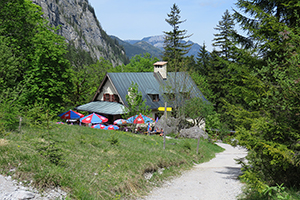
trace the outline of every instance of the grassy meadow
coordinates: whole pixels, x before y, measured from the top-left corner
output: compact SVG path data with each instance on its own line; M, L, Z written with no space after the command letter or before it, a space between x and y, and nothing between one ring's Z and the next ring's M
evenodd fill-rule
M103 199L133 199L137 197L145 195L153 186L157 186L167 179L173 176L179 175L182 170L186 170L192 167L194 163L199 163L207 161L214 157L216 152L222 152L222 148L206 141L200 141L199 153L196 152L197 146L197 140L193 139L166 139L166 150L163 149L163 137L156 135L149 136L135 134L128 132L94 129L93 128L74 125L53 124L49 130L26 127L22 127L21 132L12 132L8 134L0 140L0 174L6 175L10 175L15 179L31 181L33 185L41 190L44 188L58 186L68 193L68 199L82 199L86 200ZM144 176L145 173L152 173L153 175L148 181Z

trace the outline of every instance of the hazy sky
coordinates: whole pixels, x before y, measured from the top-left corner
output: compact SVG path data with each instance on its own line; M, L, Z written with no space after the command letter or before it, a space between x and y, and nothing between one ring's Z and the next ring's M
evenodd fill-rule
M134 40L138 40L149 36L164 35L163 31L171 31L172 28L165 20L174 3L176 3L180 10L181 20L186 20L186 22L182 23L179 28L187 30L187 34L194 34L188 39L201 45L205 42L207 50L211 51L213 48L211 44L214 37L213 33L217 33L214 29L218 23L222 18L222 16L227 8L231 14L237 0L178 0L174 1L168 0L89 0L90 5L94 7L96 15L102 27L108 35L113 35L123 40L131 39Z

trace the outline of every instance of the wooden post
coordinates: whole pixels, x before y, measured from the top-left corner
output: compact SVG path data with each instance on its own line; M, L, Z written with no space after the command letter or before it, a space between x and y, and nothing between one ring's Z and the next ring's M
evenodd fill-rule
M163 149L165 149L165 145L166 135L165 130L163 130L163 134L164 140L163 145ZM166 117L166 121L167 119L167 102L165 102L165 108L164 113Z
M199 151L199 147L200 137L200 133L198 137L197 148L197 155Z
M22 118L23 117L19 116L19 132L21 132L21 128Z

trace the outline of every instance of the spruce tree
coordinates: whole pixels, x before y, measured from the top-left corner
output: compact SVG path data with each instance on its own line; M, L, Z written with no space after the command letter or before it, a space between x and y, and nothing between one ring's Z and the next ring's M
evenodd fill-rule
M266 185L279 185L283 184L287 187L300 187L300 156L300 150L299 145L300 137L299 116L300 110L299 106L300 100L298 95L300 91L299 81L300 73L299 67L300 63L300 52L299 48L300 38L299 17L300 11L298 1L265 1L257 0L251 1L239 0L237 5L241 12L245 12L244 15L236 11L234 16L243 29L247 31L248 37L252 39L255 45L251 49L245 50L240 49L235 51L239 53L239 59L235 59L235 65L229 65L236 72L241 72L237 75L232 73L230 84L237 87L236 83L241 82L239 100L246 102L240 105L229 103L227 111L235 116L236 128L236 134L239 144L248 148L249 154L247 158L248 162L245 166L246 172L242 175L246 181L251 184L252 189L262 192Z
M214 95L208 98L214 103L217 112L221 115L221 121L225 123L230 124L229 128L233 128L231 121L232 121L232 117L227 115L225 111L224 105L224 101L233 102L234 99L230 93L229 88L229 82L231 78L231 74L229 72L230 65L235 62L234 59L234 43L233 36L235 32L234 27L234 22L231 16L227 9L218 24L216 30L219 32L213 35L215 36L213 46L219 47L213 51L209 60L209 64L205 65L207 69L203 70L207 73L206 77L209 85Z
M214 41L213 44L214 47L218 47L220 49L215 49L215 52L221 57L228 60L230 57L230 49L233 44L233 35L235 31L234 30L234 22L228 10L226 10L222 17L222 19L219 23L215 29L216 30L219 32L213 35L216 37L212 40Z
M186 20L181 21L180 11L179 7L175 4L174 3L172 8L171 6L171 11L168 15L168 18L164 20L172 27L172 31L164 31L164 45L163 60L169 61L170 62L168 66L172 66L171 62L172 63L174 64L173 69L168 68L170 69L168 70L177 71L178 69L178 62L182 62L183 58L188 52L191 45L184 41L184 39L188 38L192 35L187 35L187 30L180 30L179 27L180 24L186 21Z

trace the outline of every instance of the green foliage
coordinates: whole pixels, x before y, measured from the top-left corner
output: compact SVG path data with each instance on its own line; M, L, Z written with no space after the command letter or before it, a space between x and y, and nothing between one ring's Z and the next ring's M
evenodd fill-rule
M159 61L159 59L155 57L150 57L152 56L148 53L147 53L142 56L141 55L137 55L133 57L130 59L130 63L126 65L126 68L131 69L133 69L133 72L152 72L154 67L153 64L158 61Z
M63 157L64 155L61 148L58 146L57 141L55 141L52 139L51 139L47 141L46 140L42 140L36 143L35 146L36 149L40 154L43 157L53 164L56 165L62 165L63 163Z
M11 88L15 86L15 81L19 79L20 77L19 71L20 59L13 54L12 50L8 45L8 39L2 36L0 36L0 67L1 65L0 72L0 92L1 92L9 88Z
M291 199L291 196L287 193L285 191L285 187L283 187L283 184L279 185L277 183L277 186L270 186L272 187L266 186L266 188L263 192L263 194L267 196L272 199L278 199L287 200Z
M297 145L300 141L299 124L298 116L300 112L299 103L299 81L300 71L298 67L300 63L299 50L299 44L300 40L299 33L299 6L296 2L292 1L285 5L283 1L273 3L266 1L244 1L240 0L237 4L238 8L252 17L244 16L237 12L235 13L235 17L244 29L248 31L249 38L252 38L254 44L248 49L242 49L232 46L231 51L231 60L221 59L218 58L219 62L226 65L227 73L223 72L224 89L229 95L223 97L222 104L226 115L231 115L236 132L236 138L239 144L246 147L249 151L247 158L248 163L244 165L244 172L241 177L249 184L252 190L261 193L265 190L266 184L269 188L267 194L274 189L269 187L283 184L287 187L300 187L299 166L299 146ZM294 8L294 12L289 15L286 11L290 11Z
M108 71L113 68L112 64L108 61L103 58L100 58L95 64L74 66L73 69L73 76L72 80L74 84L74 92L70 98L71 102L71 105L75 105L77 106L91 101L99 86L101 82L105 76Z
M214 95L208 83L206 76L201 74L200 72L192 70L191 71L190 69L189 74L201 92L202 92L203 96L207 98L208 99L212 99L213 94Z
M7 133L9 131L15 131L17 128L19 124L19 118L21 117L17 106L14 105L12 100L4 100L0 99L0 138L4 137Z
M14 131L17 129L18 125L21 125L20 119L21 121L23 117L23 113L21 105L19 105L20 100L23 98L22 92L24 91L24 85L19 84L19 85L13 88L11 88L3 89L0 93L0 137L5 136L10 131Z
M84 66L86 66L97 63L96 62L96 59L95 59L91 56L89 52L86 52L86 51L79 48L76 48L73 42L70 41L68 44L67 49L67 53L65 54L65 58L70 61L70 63L74 70L75 70Z
M49 130L53 128L53 124L51 122L56 114L55 115L55 111L51 110L48 105L46 100L42 102L40 102L36 101L33 105L28 107L25 113L26 113L25 121L29 126L37 128Z
M191 149L191 144L187 141L185 141L183 145L184 149L186 149L188 151L192 150Z
M208 74L208 69L210 62L211 58L210 53L206 50L206 46L204 42L200 49L197 55L198 56L196 60L197 60L197 62L195 66L194 64L195 71L196 71L202 75L206 77Z
M152 72L154 67L153 64L158 61L159 61L159 59L155 57L150 57L152 56L148 53L147 53L142 56L143 55L136 55L130 59L130 63L129 63L126 65L121 65L117 66L114 68L110 68L109 72Z
M168 31L164 31L165 37L164 41L164 45L163 60L169 61L169 62L175 59L180 61L182 60L184 55L188 53L191 44L187 44L187 42L183 42L183 40L190 37L189 35L186 35L187 31L185 30L180 30L178 26L186 20L182 21L181 22L180 10L178 6L174 3L172 7L171 6L171 11L168 15L168 18L164 20L172 27L172 30L167 32ZM174 71L174 68L169 70Z
M214 47L219 47L219 49L215 50L215 53L219 54L217 55L227 60L228 59L230 58L230 50L232 47L233 43L234 27L234 22L231 15L230 15L228 10L226 10L222 17L222 21L219 21L219 23L215 29L216 30L220 33L218 33L214 34L215 38L212 40L214 41L213 44Z
M108 143L109 141L111 145L115 145L118 146L119 145L119 141L118 137L114 136L116 135L111 135L109 139L108 137Z
M55 34L56 29L51 28L46 20L42 18L41 8L29 0L17 0L9 1L3 0L0 4L1 9L0 20L1 27L0 32L1 40L6 47L7 54L3 55L4 58L14 56L16 62L11 62L11 58L6 61L4 70L9 69L15 72L13 76L9 72L5 71L9 78L14 78L10 81L4 80L7 86L15 87L19 84L25 84L27 90L23 90L24 99L20 102L23 106L33 104L36 100L40 101L48 98L51 108L54 109L64 103L65 98L72 89L72 85L70 77L70 67L69 63L64 57L66 50L66 45L63 37Z
M128 89L128 95L126 95L126 100L128 105L129 106L125 107L126 114L124 114L123 118L127 118L132 116L137 115L141 113L144 115L149 115L151 111L149 108L150 107L146 105L146 99L144 100L142 99L142 95L140 91L138 91L138 87L137 83L133 83L133 81L131 85Z
M184 113L186 117L193 119L194 125L203 125L200 123L204 123L204 121L208 116L213 114L213 110L214 108L212 104L206 101L205 101L201 98L199 98L195 97L186 101L185 105L180 109L183 109L183 113Z
M274 198L287 198L281 193L277 195L272 193L272 197L264 197L263 192L267 190L266 195L278 188L272 186L284 184L287 188L300 187L299 149L300 133L298 116L300 112L299 101L300 54L299 49L300 38L299 19L300 10L298 1L255 1L238 0L237 7L244 15L235 10L232 17L227 10L216 28L220 32L216 35L214 45L219 48L208 55L205 49L200 49L199 55L201 55L194 70L199 72L206 80L209 90L213 95L205 95L215 106L217 114L206 117L207 127L236 130L235 139L239 145L245 146L249 151L247 158L248 163L243 163L243 173L241 177L249 186L252 193L258 192L263 199ZM239 35L233 28L235 24L233 20L237 21L244 31L245 35ZM222 124L227 122L227 127Z

